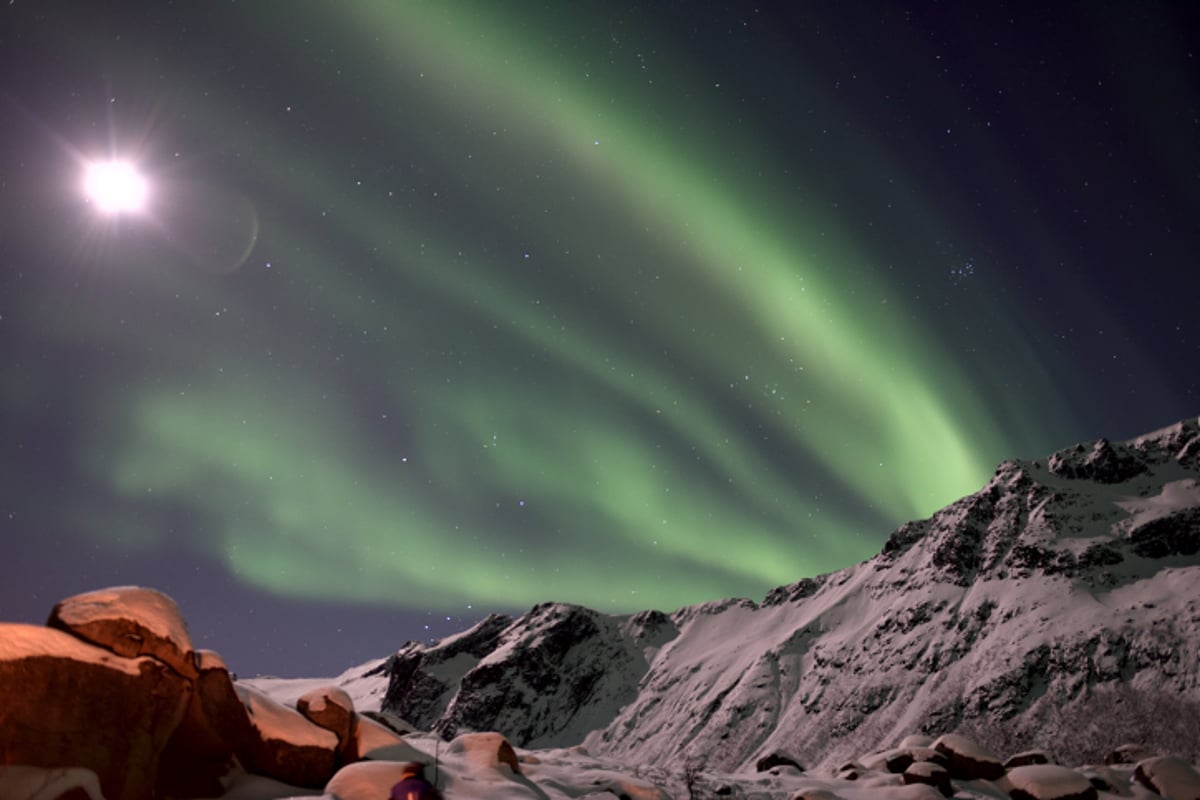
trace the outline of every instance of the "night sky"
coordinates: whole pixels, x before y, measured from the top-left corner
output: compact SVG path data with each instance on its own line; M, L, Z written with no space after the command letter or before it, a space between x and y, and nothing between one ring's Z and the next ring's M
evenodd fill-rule
M747 595L870 558L894 528L980 488L1003 458L1035 458L1083 439L1128 438L1200 412L1200 86L1195 3L1043 3L437 2L14 2L0 9L0 529L0 619L40 623L61 596L121 583L155 586L178 600L198 646L218 650L239 674L329 675L405 643L458 631L484 614L557 599L617 613ZM137 166L149 186L142 210L107 214L83 189L86 165L116 158Z

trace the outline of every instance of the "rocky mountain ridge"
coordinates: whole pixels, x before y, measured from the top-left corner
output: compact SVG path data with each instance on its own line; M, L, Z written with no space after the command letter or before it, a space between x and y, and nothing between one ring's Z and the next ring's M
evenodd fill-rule
M584 744L591 752L644 764L702 756L715 767L733 770L781 748L812 764L832 761L912 731L984 730L1009 739L996 748L1015 752L1014 744L1053 749L1068 729L1079 748L1111 749L1169 707L1172 722L1157 735L1200 745L1200 424L1193 418L1126 443L1099 441L1062 450L1041 461L1004 461L986 486L928 518L899 527L874 559L840 571L774 589L759 603L737 598L664 612L610 615L574 606L543 603L516 620L498 616L434 645L410 643L377 668L389 677L383 709L448 737L465 730L499 731L523 748Z

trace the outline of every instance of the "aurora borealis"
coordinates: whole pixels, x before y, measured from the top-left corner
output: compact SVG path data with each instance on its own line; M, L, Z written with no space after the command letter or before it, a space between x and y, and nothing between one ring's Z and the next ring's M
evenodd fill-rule
M7 618L41 618L60 596L118 583L150 584L177 598L202 645L222 651L234 669L302 674L337 670L423 635L448 633L482 613L556 599L619 612L749 595L872 556L893 528L980 488L1002 458L1039 456L1082 439L1132 436L1198 412L1195 252L1200 251L1200 129L1192 14L1167 5L996 9L806 4L389 2L196 3L123 10L86 3L13 3L0 12L5 130L16 131L0 158L0 302L6 543L0 603ZM151 185L144 213L104 218L79 192L80 163L108 153L137 161Z

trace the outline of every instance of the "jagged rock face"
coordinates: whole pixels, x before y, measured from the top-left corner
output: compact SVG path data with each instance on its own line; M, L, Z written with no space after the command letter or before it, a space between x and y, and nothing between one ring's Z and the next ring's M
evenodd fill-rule
M494 650L500 636L512 622L512 618L502 615L490 615L470 630L442 641L430 649L412 641L388 662L389 684L381 709L395 714L422 729L430 729L445 710L465 673L478 664L480 660Z
M616 709L632 700L648 664L643 648L675 632L667 616L653 612L626 619L605 615L576 606L544 604L515 622L499 617L488 618L469 632L428 650L411 646L397 655L383 707L421 724L429 724L449 740L460 731L500 730L524 747L576 743L593 728L609 723ZM490 652L480 649L487 642Z
M1193 419L1128 443L1105 442L1065 449L1046 461L1004 462L986 486L934 515L898 528L877 557L855 567L772 591L761 605L740 599L624 618L559 606L541 606L514 622L487 621L472 632L433 648L411 645L395 658L387 704L420 725L432 724L445 734L468 729L501 731L519 746L585 743L590 751L636 763L664 762L701 754L714 769L744 768L776 748L794 753L806 764L826 764L912 731L938 735L972 723L1031 732L1027 747L1051 747L1055 731L1070 727L1072 713L1108 713L1119 737L1120 713L1096 706L1123 692L1136 692L1136 702L1113 706L1131 714L1157 696L1200 705L1200 531L1200 425Z

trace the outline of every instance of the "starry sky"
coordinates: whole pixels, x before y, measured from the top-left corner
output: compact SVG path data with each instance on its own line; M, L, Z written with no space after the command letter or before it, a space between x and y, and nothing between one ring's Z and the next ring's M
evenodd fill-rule
M1200 102L1197 11L1185 3L990 3L492 2L72 2L15 0L0 9L0 519L0 617L39 623L61 596L116 584L154 585L180 603L198 646L218 650L239 674L329 675L405 643L458 631L483 615L556 599L621 613L747 595L870 558L894 528L980 488L1003 458L1040 456L1083 439L1131 437L1200 412L1200 327L1196 314L1200 241ZM85 165L115 157L136 165L149 184L142 211L107 215L82 191Z

